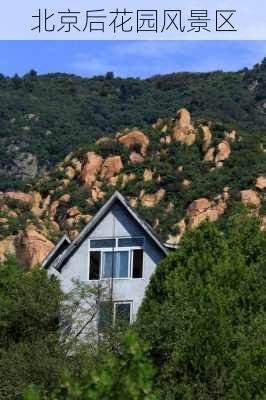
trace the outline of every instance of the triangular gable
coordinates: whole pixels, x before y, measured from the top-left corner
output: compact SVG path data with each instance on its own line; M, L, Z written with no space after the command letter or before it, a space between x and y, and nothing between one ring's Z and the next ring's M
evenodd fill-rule
M62 269L65 262L72 256L87 237L98 224L104 217L108 212L117 200L130 214L133 218L142 228L156 245L160 248L162 252L166 255L168 254L168 251L164 245L151 227L137 215L135 211L130 207L124 197L117 191L116 191L100 210L96 214L86 227L85 227L64 253L57 265L57 269Z
M42 263L42 267L47 268L55 261L60 254L61 254L70 246L71 242L70 238L65 234L59 241L54 248L48 255Z

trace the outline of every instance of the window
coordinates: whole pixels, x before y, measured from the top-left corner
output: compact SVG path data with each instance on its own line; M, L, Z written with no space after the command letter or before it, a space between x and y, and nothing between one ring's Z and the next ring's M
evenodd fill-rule
M92 280L97 280L100 278L100 274L101 256L101 252L99 251L91 251L90 254L90 272L89 279Z
M118 239L118 247L143 247L144 241L145 240L141 237L135 237L131 238L124 238Z
M116 242L115 239L98 239L96 240L91 240L90 243L90 247L93 248L112 248L116 246Z
M132 302L103 302L100 304L99 317L99 323L98 328L101 333L107 332L111 325L116 324L122 326L130 324L131 318Z
M118 251L116 252L104 252L103 254L102 277L105 278L127 278L129 275L129 252L127 251Z
M137 250L133 250L133 266L132 277L135 278L142 278L143 274L143 250L141 249L135 249Z
M131 303L115 303L114 306L114 320L115 324L130 324L131 318Z

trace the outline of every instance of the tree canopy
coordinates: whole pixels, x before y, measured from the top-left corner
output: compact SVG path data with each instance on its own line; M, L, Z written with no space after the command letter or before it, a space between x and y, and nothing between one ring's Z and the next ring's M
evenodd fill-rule
M265 319L265 286L266 282L265 265L265 233L261 233L255 219L235 216L230 219L224 232L219 231L214 225L208 223L186 236L179 250L168 257L161 263L152 279L138 317L137 329L150 346L149 355L154 363L159 366L156 381L159 397L167 400L178 399L263 399L265 395L266 328Z

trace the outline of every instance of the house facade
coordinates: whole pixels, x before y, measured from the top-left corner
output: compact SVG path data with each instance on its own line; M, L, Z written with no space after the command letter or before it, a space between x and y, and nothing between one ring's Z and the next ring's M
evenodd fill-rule
M68 293L73 287L73 280L90 283L94 287L98 285L104 286L113 304L113 320L121 313L128 322L133 322L144 297L146 288L157 265L167 254L168 250L149 225L144 222L127 203L125 199L119 192L116 192L100 210L74 241L70 243L68 237L64 236L52 252L43 263L43 267L48 269L49 273L57 275L63 290Z

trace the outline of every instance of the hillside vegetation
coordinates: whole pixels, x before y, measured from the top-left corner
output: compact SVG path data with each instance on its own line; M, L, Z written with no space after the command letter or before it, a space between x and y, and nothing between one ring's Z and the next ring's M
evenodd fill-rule
M112 73L88 79L66 74L52 74L39 76L33 71L23 77L16 76L11 79L0 75L0 190L12 189L23 186L23 182L34 177L45 168L49 168L59 162L70 152L84 145L92 144L100 137L112 134L122 129L137 126L142 129L148 127L160 117L170 118L174 116L176 108L186 107L196 119L200 118L226 124L235 129L248 131L251 135L266 132L266 60L250 70L246 69L238 72L226 73L220 71L209 73L180 73L150 78L145 80L129 78L128 79L114 78Z
M258 134L232 129L227 125L202 119L194 120L187 109L183 108L177 111L176 118L159 119L152 127L141 129L127 129L110 137L103 137L94 144L84 146L66 156L63 161L28 185L26 192L8 191L1 195L0 204L0 256L8 252L17 256L24 265L31 268L41 263L44 258L51 250L54 244L65 231L73 240L111 195L117 190L123 194L134 209L153 227L163 240L174 245L178 244L185 232L194 229L207 219L222 226L238 202L252 208L252 212L261 218L262 229L266 229L266 135L262 133Z

